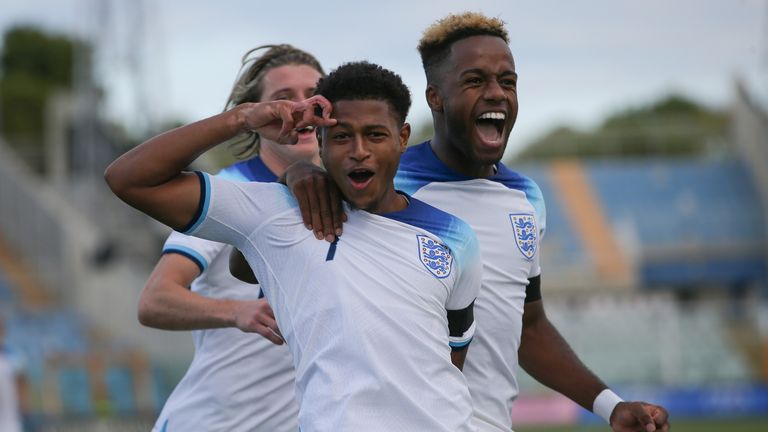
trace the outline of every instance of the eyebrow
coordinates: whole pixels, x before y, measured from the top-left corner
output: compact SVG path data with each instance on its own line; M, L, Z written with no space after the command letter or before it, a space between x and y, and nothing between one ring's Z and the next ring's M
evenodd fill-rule
M281 88L274 91L269 95L274 95L286 92L290 92L289 93L293 91L293 89L289 87L284 87L286 88Z
M363 126L363 130L377 129L378 128L387 129L387 126L382 124L369 124ZM337 122L337 124L333 126L328 127L329 130L334 128L341 127L349 128L352 126L347 122Z
M468 69L461 72L460 75L461 76L468 74L472 74L487 75L487 73L485 70L478 68L471 68L473 69ZM517 76L517 73L513 70L507 70L498 75L503 76L512 75Z

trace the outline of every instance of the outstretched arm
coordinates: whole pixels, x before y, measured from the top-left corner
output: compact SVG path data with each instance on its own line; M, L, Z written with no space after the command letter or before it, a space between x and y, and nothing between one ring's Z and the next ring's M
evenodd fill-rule
M561 393L588 410L604 416L615 432L635 431L642 427L648 432L669 430L667 411L662 407L642 402L620 402L608 413L598 413L596 398L608 387L583 364L554 326L546 316L541 299L525 304L521 345L519 349L519 363L529 374L543 384Z
M273 313L266 299L252 300L234 300L209 298L190 291L189 286L200 273L199 266L184 256L169 252L161 257L149 278L140 296L138 315L139 321L145 326L168 330L188 330L231 327L236 327L245 332L256 332L279 346L283 343Z
M567 396L583 407L591 411L593 402L599 393L608 387L586 367L580 360L547 317L545 313L542 300L538 300L526 303L524 308L522 336L519 351L519 363L529 374L543 384Z
M267 138L284 143L295 142L297 138L296 129L309 125L328 126L335 124L335 120L329 118L331 107L330 103L319 95L302 102L280 101L242 104L224 113L160 134L131 150L112 163L105 172L105 179L112 191L125 202L159 221L176 229L181 229L194 218L200 199L200 186L196 176L182 172L198 155L244 131L255 131ZM314 106L322 107L322 118L314 114Z

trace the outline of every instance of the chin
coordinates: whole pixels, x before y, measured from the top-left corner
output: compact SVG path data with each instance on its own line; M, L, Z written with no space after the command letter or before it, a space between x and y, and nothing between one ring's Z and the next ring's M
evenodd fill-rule
M503 157L506 145L496 150L487 150L481 151L476 148L473 149L472 154L473 159L481 165L492 165L498 163Z

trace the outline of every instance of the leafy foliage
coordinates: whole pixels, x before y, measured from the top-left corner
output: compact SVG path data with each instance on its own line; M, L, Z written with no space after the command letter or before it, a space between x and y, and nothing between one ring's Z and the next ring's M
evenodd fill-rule
M87 52L81 43L68 37L50 35L31 27L17 26L8 30L4 36L3 50L0 54L0 124L3 133L11 145L37 169L42 170L41 148L43 143L46 103L56 91L71 89L72 85L76 51Z
M728 117L726 113L710 109L681 96L673 95L646 107L631 109L610 116L598 127L591 131L581 131L565 126L558 127L534 142L517 157L521 159L541 159L565 157L599 157L603 156L624 157L659 155L673 156L682 155L694 155L723 150L728 126Z

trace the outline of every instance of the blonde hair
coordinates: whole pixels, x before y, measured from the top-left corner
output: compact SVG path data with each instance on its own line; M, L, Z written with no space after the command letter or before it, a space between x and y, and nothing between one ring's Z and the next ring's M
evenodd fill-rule
M449 15L435 22L424 31L417 48L421 56L423 66L429 82L433 82L439 65L449 56L451 45L455 42L473 36L486 35L499 37L509 44L509 37L503 21L498 18L491 18L476 12L466 12L459 14Z
M318 60L312 55L307 52L287 44L280 44L276 45L263 45L250 50L242 57L241 68L225 105L225 111L239 104L249 102L257 102L261 100L263 90L262 79L269 70L286 65L306 65L312 67L324 76L324 71ZM258 153L260 141L258 134L252 132L241 136L232 141L229 146L236 158L243 159L248 158ZM253 57L259 50L266 50L262 55Z

